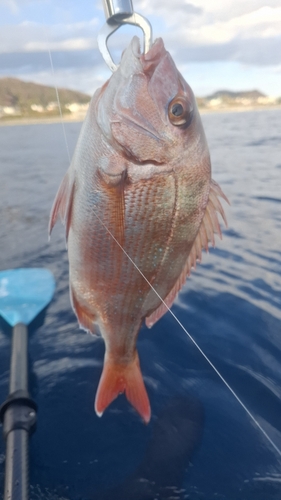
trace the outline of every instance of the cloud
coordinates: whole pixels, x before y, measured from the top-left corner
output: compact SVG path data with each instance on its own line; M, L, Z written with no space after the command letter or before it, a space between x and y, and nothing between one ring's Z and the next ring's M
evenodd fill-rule
M170 16L175 13L180 12L180 14L184 13L190 15L197 15L203 12L202 4L204 6L204 2L200 5L196 5L196 1L191 3L185 0L161 0L161 2L158 0L139 0L138 2L134 1L135 10L148 17L150 13L151 14L156 14L162 16Z
M234 60L249 64L260 65L281 64L280 38L281 30L281 7L263 7L231 18L227 21L212 19L197 7L195 11L190 4L185 4L186 9L193 14L189 17L189 24L181 22L177 30L171 29L167 30L164 37L167 47L175 57L195 61L207 61ZM87 64L92 65L93 61L88 51L97 52L98 18L93 18L92 20L73 24L58 24L48 26L36 23L24 22L17 26L3 26L0 31L0 54L30 53L30 60L35 62L39 59L34 54L50 50L55 53L59 53L58 61L65 67L76 64L78 68ZM128 41L122 32L116 32L110 40L110 45L120 50L125 47ZM164 1L158 14L168 11L171 7L171 2ZM9 66L8 58L2 57L1 60L4 64L2 71ZM15 55L11 56L11 66L15 59ZM81 55L75 57L75 51ZM63 60L62 54L65 53L65 60ZM15 36L10 36L13 31ZM180 0L175 0L176 4Z
M202 19L194 18L190 25L181 27L175 32L170 29L165 38L167 47L175 58L180 58L181 61L237 61L244 64L255 65L259 66L281 64L281 53L280 49L281 35L281 7L262 7L258 9L238 16L232 17L227 21L221 21L210 19L206 16Z
M0 6L4 6L9 8L13 15L18 13L18 9L17 2L14 0L0 0Z
M46 25L27 21L15 26L5 25L1 27L0 34L0 53L21 52L37 52L49 50L59 51L64 50L83 50L97 47L98 18L94 18L89 21L70 24L64 24Z
M228 42L216 44L208 44L199 46L191 43L181 47L177 47L171 39L166 45L171 52L177 63L201 62L234 61L244 64L258 66L272 66L281 64L281 56L280 52L281 40L281 34L279 37L263 39L257 38L253 38L249 40L243 40L235 38Z
M95 71L89 71L89 68L81 68L78 70L71 68L55 68L54 73L53 73L50 66L38 71L33 72L31 67L29 72L23 73L19 72L13 75L14 76L24 81L33 82L45 85L49 85L53 87L75 89L88 94L88 95L92 96L97 88L101 87L104 83L111 75L110 71L104 64L96 65L95 67Z
M185 31L185 41L192 41L200 44L209 43L223 43L235 39L233 38L247 39L260 37L261 38L267 38L277 36L281 33L281 7L274 8L270 7L263 7L256 10L239 16L233 17L227 21L201 22L194 25L188 30Z
M234 0L212 0L210 3L205 0L193 0L191 3L186 0L134 0L134 6L136 11L148 17L151 15L156 15L161 17L167 22L172 19L177 19L177 15L182 19L185 15L185 21L187 17L193 22L196 16L200 18L206 23L225 22L233 18L239 17L258 10L264 7L264 0L246 0L238 2ZM267 0L266 5L274 8L280 7L280 0Z
M15 15L19 14L21 8L25 6L26 5L34 3L38 4L42 3L43 4L49 1L47 0L0 0L0 7L3 6L8 7L10 11L13 15Z
M169 36L173 36L179 45L189 43L199 45L225 43L237 38L245 39L261 37L262 38L268 38L281 35L281 7L276 7L264 6L255 10L237 15L233 15L226 19L222 16L216 16L212 15L208 12L203 12L199 15L189 17L188 23L185 23L182 17L183 10L177 13L181 18L181 22L179 22L176 30L172 29L169 30ZM165 17L165 23L170 21Z
M281 11L280 0L268 0L266 7L263 0L246 0L242 2L231 0L214 0L210 2L203 0L134 0L134 9L151 20L156 36L163 36L166 46L180 67L186 67L189 63L234 62L253 67L269 67L272 72L274 67L281 69ZM80 88L87 91L104 80L107 69L97 48L97 35L101 24L99 14L96 10L91 19L87 20L87 11L83 22L48 24L26 21L10 26L2 25L0 32L0 75L12 74L37 81L49 74L50 66L48 51L51 50L57 79L60 85L65 80L69 86ZM117 62L120 58L120 53L127 46L129 39L126 29L122 28L111 37L109 46ZM24 13L23 5L32 2L28 0L0 0L0 5L9 5L11 9L20 7ZM55 8L52 0L38 1L44 17L44 8Z

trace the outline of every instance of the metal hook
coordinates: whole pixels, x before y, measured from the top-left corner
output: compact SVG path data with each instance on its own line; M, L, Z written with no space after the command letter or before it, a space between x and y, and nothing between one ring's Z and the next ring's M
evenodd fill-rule
M107 39L121 26L125 24L129 24L140 27L144 34L144 53L148 52L152 44L152 28L148 20L141 15L134 12L132 4L132 0L103 0L106 19L106 24L101 29L98 35L97 40L99 49L106 63L113 73L119 67L114 63L107 46Z

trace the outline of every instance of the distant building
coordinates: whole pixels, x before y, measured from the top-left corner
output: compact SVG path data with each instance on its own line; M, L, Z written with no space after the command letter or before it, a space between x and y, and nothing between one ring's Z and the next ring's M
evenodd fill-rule
M236 97L235 99L235 103L243 105L248 106L256 102L256 99L249 98L245 97Z
M72 113L76 113L74 114L80 113L84 113L87 111L89 104L90 103L82 104L77 103L73 102L75 103L70 103L65 105L65 108L69 110Z
M49 102L46 108L47 111L53 111L57 109L58 109L58 102L54 101L50 101L52 102Z
M0 106L0 117L7 116L17 116L21 115L21 113L20 108L16 107L8 106Z
M212 98L214 99L210 99L208 103L208 106L213 107L220 107L223 103L222 99L220 98Z
M35 104L33 104L30 106L32 111L35 111L40 113L44 111L44 107L41 105Z
M271 96L264 96L262 97L258 97L257 102L260 104L277 104L278 102L278 98Z

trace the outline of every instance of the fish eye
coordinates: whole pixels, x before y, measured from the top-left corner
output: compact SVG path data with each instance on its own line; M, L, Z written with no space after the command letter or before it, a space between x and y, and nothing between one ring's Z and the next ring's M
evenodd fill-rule
M177 103L173 104L171 111L172 114L177 117L180 116L182 116L184 111L183 107L181 103Z
M193 109L191 103L185 98L181 96L176 96L170 103L168 109L168 116L171 123L176 126L188 126L191 122L193 113Z

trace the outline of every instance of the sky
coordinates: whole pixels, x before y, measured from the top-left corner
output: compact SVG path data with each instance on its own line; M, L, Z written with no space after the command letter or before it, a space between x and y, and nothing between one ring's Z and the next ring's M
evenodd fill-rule
M134 10L147 18L152 25L154 38L162 37L178 68L191 86L197 96L205 96L222 89L236 91L257 89L270 96L281 96L281 4L280 0L196 0L133 0ZM110 77L111 73L102 58L97 46L97 35L105 20L102 0L0 0L0 77L11 76L34 82L77 90L91 94ZM110 37L109 45L116 62L119 62L122 51L128 44L132 36L136 34L142 38L142 32L136 27L122 27Z

